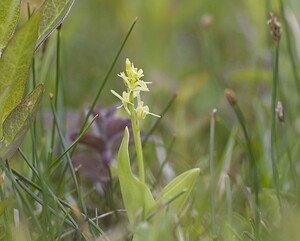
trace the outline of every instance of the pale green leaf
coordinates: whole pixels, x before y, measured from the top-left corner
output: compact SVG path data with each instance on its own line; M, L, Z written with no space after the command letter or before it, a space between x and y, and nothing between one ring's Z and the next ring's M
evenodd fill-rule
M5 48L10 38L14 31L17 24L20 12L21 1L19 0L1 0L0 3L0 56L1 58L2 49Z
M155 206L155 202L153 197L148 187L137 179L133 174L130 166L130 162L128 150L129 134L128 128L126 127L124 132L124 136L119 150L118 157L118 173L122 196L125 208L126 208L129 220L131 225L138 223L148 215L151 209Z
M170 213L164 212L160 212L155 215L151 220L147 222L145 221L141 223L134 229L134 233L132 241L173 241L175 236L171 235L171 234L174 229L174 217L173 213L169 212Z
M12 110L5 120L3 124L3 137L0 143L1 147L0 148L0 154L1 158L5 159L9 159L19 146L22 142L31 124L35 117L43 92L44 86L40 84L27 96L22 100L20 104L17 105L15 109Z
M56 29L64 20L67 16L75 0L45 0L45 1L41 7L43 12L40 23L39 32L39 37L36 46L36 48Z
M5 119L10 112L19 104L22 99L24 95L25 87L34 52L34 48L35 44L38 34L38 28L40 16L40 13L38 12L15 34L7 46L0 61L0 130L0 137L2 137L2 124Z
M194 186L196 180L199 175L200 171L200 169L199 168L195 168L185 172L178 176L169 183L162 191L159 195L156 202L160 206L172 201L168 206L169 207L174 208L174 210L178 213L179 213L185 203L191 192ZM176 198L173 200L171 199Z

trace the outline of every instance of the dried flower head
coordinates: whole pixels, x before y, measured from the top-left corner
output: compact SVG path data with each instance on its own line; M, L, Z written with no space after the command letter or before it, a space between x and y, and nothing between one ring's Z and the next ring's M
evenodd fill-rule
M225 91L224 92L227 99L230 104L231 105L233 106L237 104L237 99L235 93L232 89L225 89Z
M284 109L281 101L278 101L277 106L275 110L277 114L277 117L280 122L284 122L285 118Z
M276 41L279 42L281 37L281 25L279 21L277 19L273 14L274 13L270 13L270 18L267 23L270 26L272 38Z
M211 15L207 14L206 14L202 16L200 20L200 26L204 28L205 28L205 29L210 27L212 23L212 19L213 20Z

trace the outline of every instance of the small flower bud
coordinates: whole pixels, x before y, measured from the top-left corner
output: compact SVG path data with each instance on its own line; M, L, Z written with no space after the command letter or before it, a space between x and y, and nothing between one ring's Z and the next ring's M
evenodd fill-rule
M233 106L237 104L237 99L235 93L232 89L225 89L225 91L224 92L227 99L230 104L231 105Z
M278 120L283 123L285 119L284 109L281 101L278 101L277 106L275 110L276 111Z
M272 13L270 13L270 18L267 23L270 26L272 38L277 42L279 42L281 37L281 25L280 23L275 16L274 17Z

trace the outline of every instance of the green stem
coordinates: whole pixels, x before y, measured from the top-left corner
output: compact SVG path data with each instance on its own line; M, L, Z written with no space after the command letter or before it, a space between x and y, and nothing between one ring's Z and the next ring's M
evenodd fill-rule
M94 99L84 120L81 128L80 132L84 129L85 125L86 125L89 118L92 113L95 106L101 94L114 67L127 41L136 23L137 19L136 17L133 22L119 49L108 71L104 78L95 98Z
M57 110L58 100L59 85L60 67L60 36L61 26L57 28L57 40L56 59L56 79L55 83L54 102L54 106L55 110ZM52 126L51 141L49 155L48 159L48 163L51 163L53 155L53 151L55 142L55 134L56 124L54 119L53 117Z
M75 189L77 193L80 206L86 216L87 214L87 209L85 205L79 184L77 178L74 167L71 160L70 154L67 151L66 155L67 165L66 165L70 170L71 174L75 187ZM53 116L59 137L60 137L61 145L64 151L67 149L63 133L62 132L59 124L57 114L54 105L52 101L50 101Z
M232 203L232 196L231 191L230 180L228 175L226 175L225 180L225 185L226 197L227 213L228 224L231 226L232 226L232 218L233 214Z
M250 171L249 175L250 175L251 188L254 192L255 196L255 224L254 229L256 238L259 240L259 226L260 222L259 203L259 191L260 187L259 182L259 175L255 156L253 150L249 135L246 128L244 115L237 104L233 104L235 105L232 105L243 131L247 146L248 153L250 161Z
M143 147L144 146L148 140L150 136L151 136L158 126L160 122L163 118L164 116L167 112L174 102L177 96L177 93L175 93L167 104L165 108L163 110L159 115L160 115L160 118L156 118L156 120L154 124L146 135L142 142Z
M212 239L215 240L217 239L216 218L215 203L215 180L214 175L215 177L214 164L214 137L215 129L216 113L216 109L214 109L211 113L210 133L210 156L209 160L210 164L210 197L211 215L212 235Z
M282 139L282 142L285 143L286 153L287 151L287 156L289 163L290 173L291 175L294 188L297 194L298 203L300 200L300 192L298 184L298 179L296 170L295 165L293 160L290 146L289 141L289 140L286 135L286 131L284 127L284 123L282 123L281 126L280 131Z
M134 107L133 105L129 105L130 115L132 126L132 130L133 132L135 145L138 164L139 180L143 183L145 183L145 175L144 166L143 155L142 144L140 136L140 122L136 116L135 113ZM134 99L133 92L131 92L130 95L130 102L133 103L134 103Z
M9 165L8 161L6 161L6 165L4 161L0 159L0 167L4 170L7 175L8 178L11 182L13 187L19 203L19 207L25 206L27 211L29 212L34 222L34 226L35 224L39 231L39 232L43 232L43 229L38 219L37 215L34 214L34 211L31 205L26 196L27 195L23 195L15 178L14 178Z
M298 68L295 59L294 52L292 48L291 38L290 35L288 23L285 17L284 16L285 14L284 5L282 0L280 0L280 11L282 16L285 33L286 40L288 52L292 67L292 71L294 76L294 81L295 79L296 87L298 92L298 96L300 99L300 79L298 73Z
M280 44L276 43L275 58L275 63L273 71L273 82L272 99L271 108L272 115L271 136L271 150L272 168L274 181L276 192L277 198L281 208L281 202L279 188L279 178L277 166L276 160L277 162L276 142L276 110L275 112L276 106L276 101L278 89L278 74L279 54L279 45Z

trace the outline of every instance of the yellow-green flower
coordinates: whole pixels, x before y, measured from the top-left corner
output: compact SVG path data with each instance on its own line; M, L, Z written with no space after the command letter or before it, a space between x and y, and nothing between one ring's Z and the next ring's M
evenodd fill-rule
M145 119L145 118L148 114L152 115L156 117L160 117L160 116L150 112L149 109L149 108L146 104L144 107L144 102L140 100L138 103L138 105L136 109L137 117L139 120L144 119Z
M129 115L130 115L130 111L128 107L128 103L129 104L133 105L134 104L130 102L130 94L124 91L123 92L121 97L117 92L116 92L113 90L111 90L112 94L113 94L117 97L122 101L122 105L116 108L120 108L124 106L124 108Z
M144 76L142 68L138 70L138 69L134 67L133 62L132 64L128 58L126 60L126 71L127 75L129 78L134 79L138 81L140 78Z
M136 113L138 120L145 119L146 115L150 114L154 116L159 117L159 116L149 112L149 107L144 105L144 104L140 97L140 92L148 92L150 91L146 84L151 84L151 82L146 82L140 79L144 76L142 69L135 68L127 57L125 67L127 72L121 72L118 76L123 79L123 81L126 87L126 91L122 92L122 96L117 93L113 90L110 91L118 98L122 101L122 105L118 108L124 107L127 113L131 115L130 109L128 108L128 104L135 106L136 103L137 108L133 108Z

